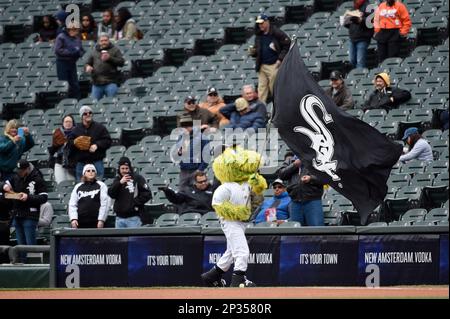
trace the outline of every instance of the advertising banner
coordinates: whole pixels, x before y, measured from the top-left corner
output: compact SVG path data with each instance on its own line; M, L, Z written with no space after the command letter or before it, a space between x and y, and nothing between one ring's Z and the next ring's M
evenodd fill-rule
M128 237L61 237L56 246L56 287L62 287L73 288L84 287L107 286L127 286L128 264L127 248Z
M359 241L358 284L364 286L374 286L435 284L439 284L439 235L427 234L404 234L392 235L385 234L381 235L361 235Z
M202 260L202 236L143 236L141 237L130 237L128 245L129 252L128 261L129 274L128 278L130 286L198 286L202 283L200 279Z
M274 286L278 285L279 257L279 248L280 236L248 236L247 239L249 246L250 253L248 261L247 278L259 286ZM226 249L226 241L225 236L205 236L204 241L203 264L203 272L207 271L213 267L218 261ZM233 264L230 269L223 277L228 285L230 284Z
M309 236L282 236L280 248L280 285L285 286L347 286L356 285L356 272L358 244L358 237L354 235L311 235Z

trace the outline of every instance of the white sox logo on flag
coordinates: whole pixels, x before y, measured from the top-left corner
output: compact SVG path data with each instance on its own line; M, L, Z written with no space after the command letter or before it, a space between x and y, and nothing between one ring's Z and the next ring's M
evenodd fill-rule
M334 152L334 140L332 135L318 116L314 110L314 106L319 107L323 114L323 120L326 124L333 122L333 118L326 110L323 103L316 95L308 94L301 99L300 106L300 111L304 119L314 130L314 131L301 126L294 127L294 132L301 133L307 136L311 141L311 148L315 150L316 154L316 158L313 159L312 163L314 168L327 174L335 181L340 181L341 179L336 173L337 161L332 159Z

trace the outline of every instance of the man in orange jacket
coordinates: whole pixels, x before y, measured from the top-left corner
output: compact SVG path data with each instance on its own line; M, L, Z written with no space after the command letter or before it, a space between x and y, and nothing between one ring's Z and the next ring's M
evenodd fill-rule
M399 50L401 41L407 36L412 24L410 18L408 10L404 4L395 0L388 0L381 3L375 11L374 26L375 31L374 38L377 42L378 57L380 63L385 59L391 57L398 57Z

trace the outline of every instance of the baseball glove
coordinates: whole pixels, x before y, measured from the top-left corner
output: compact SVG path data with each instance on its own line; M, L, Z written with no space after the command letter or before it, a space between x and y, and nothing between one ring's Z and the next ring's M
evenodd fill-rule
M64 145L67 141L67 140L64 134L61 129L57 128L59 129L55 129L53 133L53 137L52 144L57 147Z
M80 136L76 138L75 137L74 143L75 147L76 147L80 150L85 151L89 150L89 149L91 145L91 137L89 136Z

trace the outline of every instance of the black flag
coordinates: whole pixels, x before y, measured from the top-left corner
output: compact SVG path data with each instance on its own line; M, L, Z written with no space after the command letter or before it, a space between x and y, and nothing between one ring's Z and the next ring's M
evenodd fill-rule
M281 66L276 79L274 89L274 111L272 121L278 129L280 136L293 151L309 166L324 184L328 184L351 201L359 213L362 225L366 224L368 216L383 200L387 192L386 183L393 165L397 162L402 152L402 146L392 141L366 123L357 119L338 108L311 76L301 58L297 44L294 43Z

